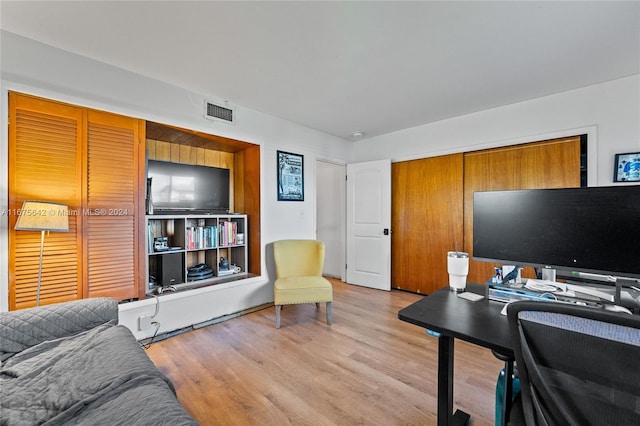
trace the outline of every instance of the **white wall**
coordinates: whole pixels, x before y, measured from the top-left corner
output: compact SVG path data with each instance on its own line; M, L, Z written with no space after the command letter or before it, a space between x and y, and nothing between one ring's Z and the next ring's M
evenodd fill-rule
M182 127L241 140L261 145L261 204L262 276L247 283L226 284L162 297L160 314L161 332L235 312L273 300L273 267L270 263L269 243L282 238L315 238L315 190L314 179L316 158L349 160L352 146L343 140L264 113L238 106L236 110L237 121L234 126L213 122L202 117L202 98L218 98L215 93L196 93L51 47L7 32L0 32L0 88L2 113L0 119L0 210L7 209L7 146L7 92L12 90L98 109ZM305 202L278 202L276 195L276 150L289 151L304 155L305 179ZM0 217L0 312L8 310L8 255L7 216ZM148 300L121 305L121 321L131 328L136 329L137 317L141 311L153 313L155 300ZM189 300L197 304L198 309L191 309ZM139 338L148 333L136 333Z
M588 185L593 186L613 185L613 162L615 153L640 152L640 74L625 78L515 104L436 122L361 141L355 143L354 160L363 161L391 158L393 162L481 149L584 133L588 133Z

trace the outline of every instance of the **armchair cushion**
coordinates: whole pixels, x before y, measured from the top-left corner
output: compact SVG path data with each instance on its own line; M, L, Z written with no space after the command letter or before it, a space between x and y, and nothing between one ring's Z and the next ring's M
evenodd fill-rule
M321 277L315 276L307 276L303 277L289 277L277 279L274 286L274 303L277 305L326 302L332 301L332 287L329 281Z
M283 240L274 242L274 256L276 267L276 272L277 278L297 276L322 276L322 272L325 254L325 246L323 242L315 240Z

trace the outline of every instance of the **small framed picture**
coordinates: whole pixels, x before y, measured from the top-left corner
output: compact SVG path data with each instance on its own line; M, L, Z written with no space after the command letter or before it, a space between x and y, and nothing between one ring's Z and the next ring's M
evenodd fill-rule
M277 151L277 197L278 201L304 201L304 180L303 169L304 163L302 155L285 152L281 151Z
M615 155L614 170L614 182L640 182L640 152L636 153L624 153Z

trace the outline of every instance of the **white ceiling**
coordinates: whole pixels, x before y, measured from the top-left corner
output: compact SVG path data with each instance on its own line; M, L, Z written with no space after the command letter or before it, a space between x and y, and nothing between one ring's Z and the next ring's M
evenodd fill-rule
M278 116L350 140L354 131L362 130L368 137L640 73L640 2L512 1L337 2L107 1L79 1L0 1L1 29L188 89L197 93Z

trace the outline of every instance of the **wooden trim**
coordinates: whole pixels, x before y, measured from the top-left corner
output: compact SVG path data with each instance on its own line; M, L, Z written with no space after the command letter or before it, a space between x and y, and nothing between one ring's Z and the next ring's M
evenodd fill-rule
M136 248L135 252L136 260L135 259L136 271L135 278L137 283L138 299L142 300L146 298L146 270L147 266L146 253L145 249L147 242L145 219L146 207L146 170L145 166L146 152L146 122L143 120L137 120L137 129L136 133L137 153L138 158L137 165L137 179L135 204L136 218L135 243Z
M250 268L249 272L257 275L261 275L261 217L260 202L261 198L260 168L260 147L256 145L252 148L244 150L243 173L244 178L243 193L244 207L243 211L248 215L249 240L249 262Z

